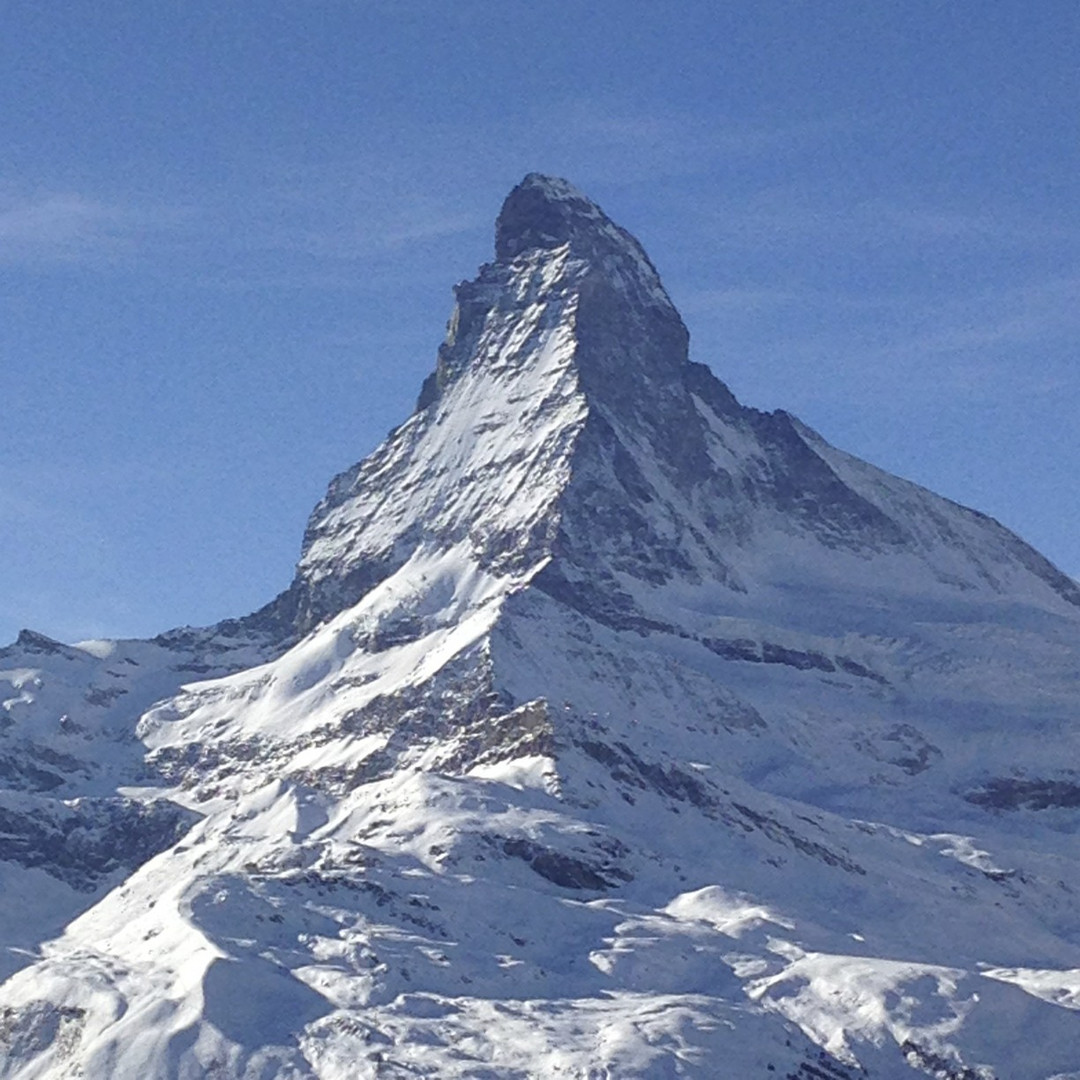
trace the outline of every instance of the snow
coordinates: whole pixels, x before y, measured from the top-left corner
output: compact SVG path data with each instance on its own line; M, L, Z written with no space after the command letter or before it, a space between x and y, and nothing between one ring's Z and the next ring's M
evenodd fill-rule
M1080 1010L1080 969L1066 970L1012 969L999 968L985 970L981 973L986 977L1006 983L1014 984L1033 996L1064 1008Z
M693 919L706 922L718 931L733 938L739 938L746 930L755 929L769 922L793 930L795 926L747 897L732 896L720 886L714 885L679 895L663 909L665 913L680 919Z
M139 641L55 643L31 634L0 653L0 972L0 1076L283 1077L850 1077L1046 1080L1080 1076L1080 859L1075 848L1079 610L1036 554L992 522L832 449L798 422L729 405L720 393L691 392L678 357L653 355L678 320L644 252L565 182L534 176L525 182L570 215L566 241L515 252L460 287L435 395L367 460L334 480L309 522L285 629L251 619ZM178 816L147 838L162 809Z

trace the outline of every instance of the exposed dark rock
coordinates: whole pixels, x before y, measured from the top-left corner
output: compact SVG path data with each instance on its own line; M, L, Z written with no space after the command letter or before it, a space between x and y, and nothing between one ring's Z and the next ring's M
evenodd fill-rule
M0 777L8 789L33 792L45 792L57 789L76 776L87 777L92 770L85 762L46 746L24 741L20 741L11 745L8 751L0 755ZM58 726L64 727L62 720Z
M29 868L39 868L64 881L79 891L92 891L102 878L119 870L131 871L172 844L197 820L197 816L171 802L160 800L148 803L117 797L105 799L80 799L67 803L45 800L0 805L0 860L9 860Z
M938 1052L907 1039L901 1045L901 1049L907 1062L939 1080L993 1080L992 1073L989 1077L985 1069L967 1067L961 1062L946 1057Z
M757 663L763 662L762 647L760 643L750 639L741 638L731 639L720 639L709 637L703 637L699 640L706 648L725 659Z
M830 672L835 671L835 664L821 653L797 650L788 648L769 642L764 642L762 646L762 659L765 664L782 664L802 670L810 670L814 669Z
M720 806L718 799L703 780L672 763L660 764L643 760L624 741L613 745L595 740L582 740L578 744L585 753L605 766L616 781L644 790L648 790L674 801L690 804L711 814Z
M51 1046L74 1046L85 1022L86 1010L76 1006L57 1006L47 1002L33 1002L21 1008L6 1007L0 1011L0 1046L5 1052L5 1059L14 1062L29 1058Z
M556 885L567 889L602 891L631 880L633 876L615 863L607 860L595 866L579 856L561 852L525 838L515 837L496 840L504 854L524 860L537 874ZM625 849L609 840L608 847L616 854L623 854Z
M754 810L740 803L732 802L732 807L753 827L759 829L774 841L787 844L804 854L820 860L828 865L841 868L851 873L866 875L865 869L846 855L835 852L815 841L809 840L784 823L765 813Z
M930 743L922 733L910 724L896 724L884 731L867 735L855 741L855 747L879 761L895 766L911 776L924 772L943 756L940 748Z
M839 669L845 673L886 685L887 679L851 658L840 656L828 656L818 651L794 649L771 642L744 638L724 639L705 636L698 639L709 650L725 659L753 663L780 664L806 671L815 670L830 673Z
M999 777L990 780L983 787L967 792L964 797L968 802L991 809L1011 811L1020 810L1074 809L1080 807L1080 782L1054 779L1018 779Z
M119 687L93 687L84 694L84 699L89 705L106 708L128 692L125 688Z

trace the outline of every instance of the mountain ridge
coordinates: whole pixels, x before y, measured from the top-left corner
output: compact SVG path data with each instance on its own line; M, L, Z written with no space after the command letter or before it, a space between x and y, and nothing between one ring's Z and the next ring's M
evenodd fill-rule
M641 246L567 182L532 173L509 195L496 225L496 259L455 289L455 313L415 412L372 455L335 478L309 520L294 583L255 615L139 641L62 646L30 633L0 653L0 679L11 688L0 722L2 958L0 1076L87 1075L268 1077L445 1076L754 1076L1063 1080L1080 1074L1080 866L1070 842L1080 798L1075 717L1080 619L1077 586L1001 525L834 449L790 414L744 408L706 366L689 361L687 332ZM37 893L47 911L27 926L18 907Z
M715 488L704 496L718 506L731 499L734 487L704 449L703 420L691 399L705 403L715 421L731 419L757 439L765 469L773 474L770 496L782 513L803 514L808 491L818 496L810 511L824 529L839 514L833 534L841 542L855 528L868 533L872 542L898 544L906 539L896 520L839 478L815 448L829 444L781 409L767 414L742 406L707 366L689 361L689 335L641 246L572 185L556 178L531 174L508 195L496 227L496 262L482 267L478 278L455 287L456 304L435 372L425 381L416 414L389 436L391 446L403 431L410 433L468 367L481 361L484 349L499 351L505 342L480 341L498 315L492 304L512 291L524 310L531 304L550 302L549 323L570 319L576 339L571 361L586 408L585 435L608 441L619 460L613 467L634 474L640 487L640 469L610 429L612 413L625 413L631 427L648 433L653 457L684 477L682 483L717 478L728 481L727 489ZM296 618L301 632L311 629L324 609L304 596L310 547L324 543L325 519L366 477L362 463L338 475L309 522L296 579L283 596L264 609L280 625ZM1080 587L1002 527L999 535L1030 569L1070 604L1080 605ZM377 559L349 560L356 581L344 594L356 600L381 574ZM628 372L621 334L636 339ZM506 424L516 420L512 402L502 415ZM747 492L741 492L761 501L761 485ZM556 276L549 282L542 278L541 266ZM665 565L664 556L650 558L653 565ZM531 333L543 334L544 326L530 326ZM537 218L544 227L527 224ZM986 577L985 566L974 571Z

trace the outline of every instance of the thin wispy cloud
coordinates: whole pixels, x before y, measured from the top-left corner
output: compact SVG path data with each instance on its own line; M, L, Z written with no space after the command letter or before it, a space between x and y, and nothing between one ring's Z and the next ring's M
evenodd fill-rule
M1009 205L997 201L971 210L939 205L906 203L897 198L850 198L823 190L764 186L749 196L736 199L720 197L698 206L701 225L716 242L766 244L785 246L800 245L816 238L826 238L832 245L901 242L924 245L970 242L1017 246L1057 245L1080 242L1080 231L1072 217L1054 216L1047 210L1036 216L1027 205Z
M179 281L189 278L202 282L280 280L289 284L329 282L340 284L340 266L389 255L405 245L446 239L484 224L481 216L464 211L449 199L372 177L369 184L358 179L355 161L328 164L323 170L298 173L287 168L257 184L251 175L227 190L187 191L173 203L151 204L137 194L108 198L93 193L55 188L29 191L0 183L0 265L31 268L67 267L90 271L136 266L149 273Z
M581 138L593 146L599 141L622 147L639 154L643 151L667 155L676 150L684 159L689 155L703 160L722 155L754 156L779 152L786 154L827 141L840 133L852 131L855 123L849 118L829 117L769 124L752 124L719 115L677 110L651 111L628 111L624 104L595 99L570 101L558 119L559 128L569 140Z
M925 364L953 358L957 372L972 371L971 356L977 356L977 364L988 364L997 357L1006 368L1014 372L1019 389L1028 397L1055 391L1061 379L1035 366L1041 356L1049 364L1063 340L1075 340L1080 333L1080 278L1062 278L1024 284L1016 287L990 289L944 303L914 335L898 340L880 353L884 357L921 357ZM957 389L987 388L984 381L978 384L963 374L957 381Z
M1040 219L1027 212L1022 213L1008 207L989 207L983 212L962 211L892 204L880 201L862 203L857 209L859 218L915 237L937 240L987 239L999 242L1030 244L1080 239L1080 234L1074 225Z
M159 241L162 236L175 233L183 224L185 213L178 208L157 207L112 201L88 193L61 189L27 191L0 185L0 262L11 264L45 265L54 264L107 264L134 258Z
M551 168L590 188L598 184L623 185L706 171L715 160L788 153L830 139L838 124L832 120L756 127L674 110L632 111L612 100L563 100L533 107L511 128L478 120L467 128L433 122L419 140L427 157L444 158L446 168L436 173L414 161L414 152L401 149L393 122L369 121L363 153L343 151L315 163L276 158L241 162L226 187L184 190L153 205L144 195L70 190L59 185L31 190L0 180L0 262L45 265L65 264L91 268L134 263L179 277L197 267L200 281L267 279L269 258L291 266L282 276L293 282L334 277L334 266L380 258L410 244L442 241L475 230L490 230L489 186L495 176L500 186L533 168Z
M857 123L848 117L822 116L798 121L752 123L711 112L670 108L628 108L624 102L600 97L565 99L530 117L514 147L527 158L531 146L540 157L571 164L576 181L591 186L598 183L622 186L647 182L653 186L663 179L697 176L767 161L783 162L823 146L854 129Z
M0 195L0 258L7 262L25 260L68 261L92 254L114 253L122 242L124 215L115 208L78 194L69 192L36 194L31 196Z
M273 260L289 279L331 280L350 264L380 259L407 245L450 238L486 224L482 215L462 206L460 197L442 185L422 186L390 156L383 157L377 149L360 156L344 154L315 163L249 160L233 187L193 194L198 210L190 216L183 242L192 258L198 256L208 269L227 267L266 278L268 261Z
M933 411L943 399L955 406L1025 408L1051 405L1075 386L1075 342L1080 335L1080 278L1065 276L939 295L898 289L871 296L825 287L707 290L676 300L687 317L695 359L708 361L736 392L758 406L781 405L812 416L820 407L830 411L839 404L872 415L883 408Z

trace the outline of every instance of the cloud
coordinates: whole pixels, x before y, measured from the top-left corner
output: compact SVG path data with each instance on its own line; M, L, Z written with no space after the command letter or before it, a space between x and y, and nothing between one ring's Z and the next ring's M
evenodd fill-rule
M1006 208L990 208L980 213L947 209L892 204L882 201L869 201L858 206L858 216L865 222L875 223L880 227L931 240L988 239L999 242L1032 244L1079 238L1075 228L1040 220L1029 213L1021 215Z
M89 194L68 190L19 190L10 185L0 185L0 261L8 264L109 263L127 259L138 253L152 236L174 229L182 215L178 210L128 205L108 201Z
M830 414L840 402L871 415L905 409L931 413L947 402L951 407L1051 409L1060 401L1076 400L1080 384L1075 362L1075 341L1080 335L1080 277L1064 276L950 293L924 292L897 287L868 295L816 283L802 287L701 290L675 299L690 324L693 357L710 362L740 397L762 407L784 406L812 418L821 409Z
M1080 232L1070 218L1055 218L1051 207L1040 206L1038 213L1028 204L986 204L974 209L904 201L900 198L860 198L848 192L763 183L749 195L700 201L696 209L702 228L714 243L785 248L823 241L838 249L891 244L917 245L920 252L940 251L942 246L968 244L1012 249L1058 247L1080 242Z
M407 245L432 245L472 231L490 230L492 188L500 192L531 168L558 170L590 188L631 185L691 173L706 174L717 161L788 152L830 137L832 121L755 127L671 109L629 110L615 98L565 98L531 103L512 121L477 118L467 126L429 121L416 123L405 141L394 119L369 118L357 142L328 152L321 160L291 161L286 157L254 154L239 162L225 187L204 186L147 197L145 192L78 190L47 182L36 186L0 177L0 263L34 266L73 265L94 270L137 264L142 269L209 282L283 277L298 284L333 276L348 264L384 258Z
M639 156L644 149L649 158L668 158L676 149L684 158L689 150L695 159L703 160L734 155L748 157L779 152L787 153L821 143L853 128L852 120L827 117L773 124L752 124L719 115L670 109L629 111L617 100L592 99L568 101L556 120L559 129L570 140L580 139L592 148L599 142L625 148Z
M660 180L721 175L730 183L732 172L769 163L790 162L791 158L822 146L855 129L856 122L846 117L825 116L780 123L753 123L709 111L657 107L630 109L616 97L597 96L556 100L524 117L515 130L499 137L522 160L554 161L573 172L573 179L582 185L607 184L621 187L646 183L655 186Z
M480 214L463 210L456 196L424 190L387 170L353 160L330 162L321 168L267 167L254 160L240 181L225 189L203 188L182 192L172 201L152 201L131 192L109 198L96 193L44 186L31 190L0 179L0 265L36 269L63 266L95 271L138 266L141 271L199 283L276 281L285 285L356 280L339 276L347 264L383 257L406 245L433 243L488 224Z

